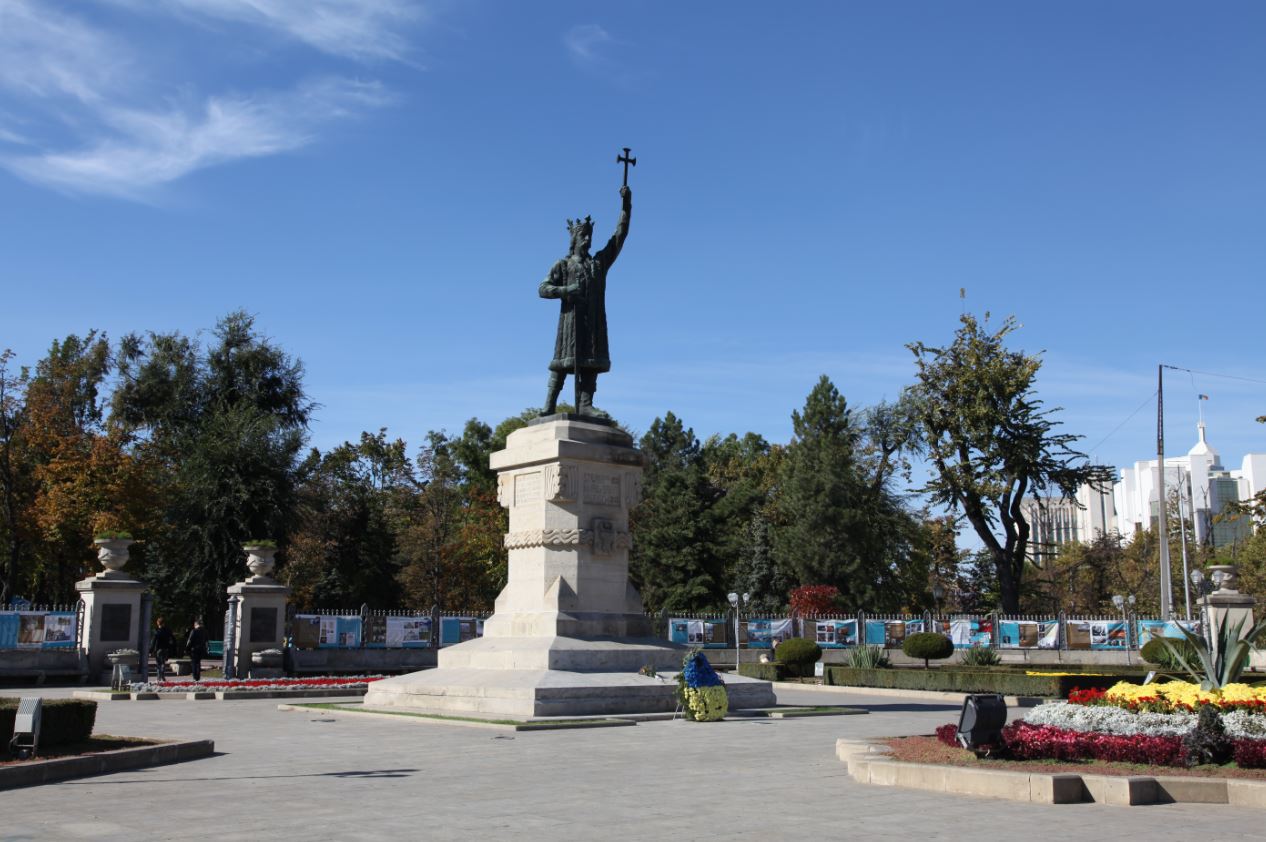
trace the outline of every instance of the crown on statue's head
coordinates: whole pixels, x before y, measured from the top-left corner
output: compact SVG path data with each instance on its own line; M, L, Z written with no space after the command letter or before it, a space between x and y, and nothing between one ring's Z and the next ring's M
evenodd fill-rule
M592 235L593 225L592 219L587 215L583 220L579 219L574 220L570 219L567 220L568 230L573 237L577 234L582 232Z

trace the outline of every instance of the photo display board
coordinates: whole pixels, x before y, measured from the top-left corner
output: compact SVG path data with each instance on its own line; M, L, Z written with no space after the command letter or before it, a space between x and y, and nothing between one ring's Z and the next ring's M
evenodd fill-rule
M78 616L73 612L47 612L5 611L0 613L0 649L73 648L76 644Z
M1010 621L1004 620L999 622L999 648L1030 649L1058 649L1059 633L1059 622L1054 618L1047 620L1025 621Z
M746 645L750 648L772 648L773 642L786 640L793 636L793 626L791 618L775 619L767 619L762 618L749 620L740 623L740 630L746 629Z
M858 619L844 619L842 620L822 620L816 621L815 641L823 648L844 648L857 645L858 639Z
M1194 634L1200 635L1201 625L1198 621L1137 620L1137 643L1140 648L1156 637L1163 637L1176 640L1186 640L1180 629L1185 629Z
M669 623L669 640L675 643L706 648L727 648L730 644L726 619L704 619L670 618Z
M440 622L440 646L448 646L483 636L483 620L471 617L443 617Z

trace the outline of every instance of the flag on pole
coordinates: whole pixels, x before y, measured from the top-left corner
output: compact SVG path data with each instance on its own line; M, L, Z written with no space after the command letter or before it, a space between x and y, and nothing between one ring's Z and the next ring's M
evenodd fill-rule
M1198 394L1198 399L1201 400L1209 400L1209 396L1205 394Z

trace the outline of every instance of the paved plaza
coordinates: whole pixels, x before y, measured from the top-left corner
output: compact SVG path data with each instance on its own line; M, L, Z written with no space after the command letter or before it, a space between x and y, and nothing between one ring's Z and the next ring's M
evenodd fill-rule
M780 690L780 702L796 704L847 703L867 707L871 715L714 723L650 722L633 727L518 733L417 722L277 711L277 701L101 703L97 733L214 739L219 755L205 760L0 793L0 838L5 840L142 839L503 839L637 840L676 839L1009 839L1066 841L1074 838L1189 839L1197 829L1206 840L1261 839L1266 815L1254 810L1202 805L1119 807L1096 805L1041 806L854 784L834 754L836 738L923 733L956 717L954 706L896 697Z

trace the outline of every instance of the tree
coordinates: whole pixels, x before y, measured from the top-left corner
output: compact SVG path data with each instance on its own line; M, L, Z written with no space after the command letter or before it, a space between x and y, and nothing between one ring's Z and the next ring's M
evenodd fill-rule
M179 333L124 336L118 351L120 383L114 394L111 422L130 438L132 452L160 480L161 524L146 544L148 578L153 584L160 612L205 616L213 627L220 616L226 587L244 573L241 544L251 538L277 539L284 564L294 511L299 462L313 405L304 393L302 364L256 332L253 318L240 310L219 320L206 350Z
M891 587L898 569L911 561L912 519L888 486L897 449L888 452L886 458L867 444L884 436L878 429L873 434L856 418L835 386L824 374L806 399L803 410L792 413L794 436L782 465L777 496L777 516L772 533L775 555L797 584L835 585L844 604L854 606L895 607L904 597Z
M912 390L921 443L933 468L933 476L923 488L932 502L963 513L990 554L997 574L1003 611L1018 613L1030 531L1021 505L1025 497L1053 489L1070 499L1082 484L1103 485L1111 481L1111 469L1084 464L1085 456L1071 447L1081 437L1054 431L1057 424L1034 393L1034 380L1041 364L1040 357L1006 349L1005 338L1017 328L1010 317L994 332L970 314L964 314L952 344L937 348L918 342L907 345L915 356L918 380Z
M656 418L639 444L647 461L643 499L631 516L634 539L630 559L630 578L640 591L647 609L654 611L665 609L687 610L708 608L724 604L724 559L717 553L712 508L720 495L707 476L699 441L671 411L662 418Z
M6 606L19 587L20 563L23 546L23 527L20 516L30 493L29 475L24 469L20 433L23 423L25 390L29 377L23 368L16 376L9 371L14 352L7 349L0 353L0 514L3 518L0 528L4 543L3 575L0 575L0 606Z
M377 608L399 608L396 581L399 564L398 536L411 498L418 491L413 466L402 439L388 440L385 428L374 434L363 432L358 444L347 442L323 455L314 450L299 469L296 527L291 537L284 579L291 586L294 603L306 608L371 605Z

